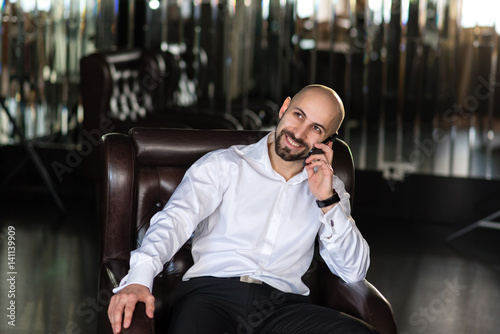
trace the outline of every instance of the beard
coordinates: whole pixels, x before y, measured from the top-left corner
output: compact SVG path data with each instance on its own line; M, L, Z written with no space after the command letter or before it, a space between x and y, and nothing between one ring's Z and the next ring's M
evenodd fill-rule
M303 160L307 157L307 153L308 153L310 149L306 143L300 139L296 139L294 135L290 132L286 130L282 130L275 140L275 151L277 155L286 161L294 161ZM289 147L283 146L281 141L286 140L285 135L287 136L300 145L305 147L304 149L293 154L292 151Z

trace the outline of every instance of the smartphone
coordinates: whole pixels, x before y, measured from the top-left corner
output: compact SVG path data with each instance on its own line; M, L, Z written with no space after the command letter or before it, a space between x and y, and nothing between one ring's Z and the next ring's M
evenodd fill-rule
M320 149L315 147L313 147L309 152L303 162L303 166L307 165L306 164L305 160L311 156L312 155L317 154L321 154L325 153ZM335 140L338 135L338 133L334 133L323 141L322 143L325 144L329 143L331 141L335 141Z

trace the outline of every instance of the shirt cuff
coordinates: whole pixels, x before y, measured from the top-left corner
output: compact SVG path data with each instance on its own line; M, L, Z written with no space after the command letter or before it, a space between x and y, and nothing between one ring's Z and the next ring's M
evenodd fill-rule
M320 234L321 239L326 241L330 240L331 241L336 239L331 237L336 235L338 236L343 234L347 230L351 228L351 222L352 218L348 215L346 213L343 206L344 204L342 200L326 213L322 215L321 220L324 225L323 233Z
M113 293L117 293L126 287L132 284L138 284L146 286L152 293L152 288L155 275L155 269L147 265L136 266L133 270L130 270L128 274L122 279L118 287L113 289Z

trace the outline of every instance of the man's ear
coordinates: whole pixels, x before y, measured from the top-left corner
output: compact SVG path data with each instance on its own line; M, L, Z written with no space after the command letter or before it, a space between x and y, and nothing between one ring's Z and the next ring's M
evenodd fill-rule
M283 103L280 109L279 114L279 119L281 119L284 114L287 110L290 104L291 100L290 96L289 98L288 96Z

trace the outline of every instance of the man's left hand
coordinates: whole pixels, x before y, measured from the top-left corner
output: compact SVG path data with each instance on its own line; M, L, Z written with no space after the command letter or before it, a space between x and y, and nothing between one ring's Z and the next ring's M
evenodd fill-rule
M310 190L317 200L324 200L332 196L333 196L333 189L332 178L334 171L330 162L332 162L334 153L332 149L333 142L329 142L328 144L316 143L315 147L322 150L324 154L315 154L306 159L307 164L305 167L308 174L308 182Z

